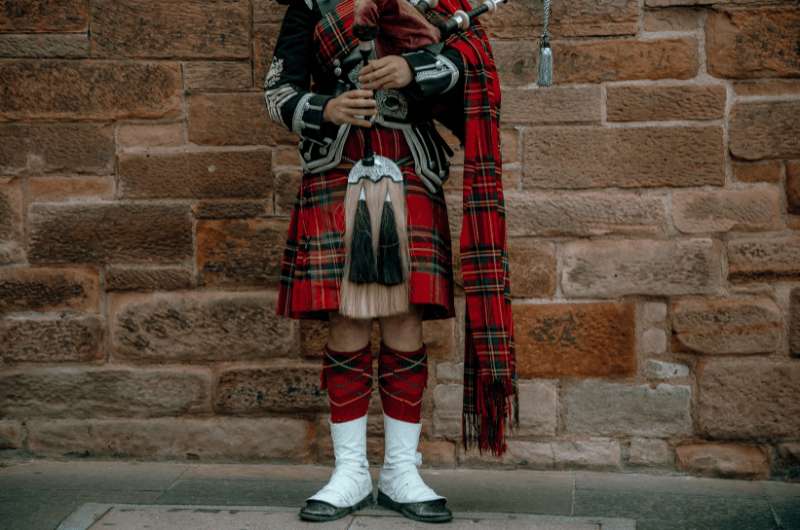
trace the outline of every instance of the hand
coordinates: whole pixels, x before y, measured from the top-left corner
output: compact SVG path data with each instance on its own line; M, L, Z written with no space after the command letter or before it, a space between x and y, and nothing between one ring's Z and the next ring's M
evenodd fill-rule
M343 123L348 123L363 127L371 127L372 123L363 117L368 116L374 116L377 112L377 104L374 98L371 90L356 89L345 92L338 96L328 101L324 108L323 115L323 119L334 124L339 125Z
M389 55L381 58L372 60L360 71L358 79L364 89L379 89L402 88L410 84L413 78L411 69L407 61L402 57L398 55Z

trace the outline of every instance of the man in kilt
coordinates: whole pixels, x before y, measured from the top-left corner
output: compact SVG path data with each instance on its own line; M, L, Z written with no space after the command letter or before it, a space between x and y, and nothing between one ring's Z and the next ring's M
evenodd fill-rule
M417 521L441 522L453 519L445 498L425 484L418 472L422 396L428 380L427 350L422 335L422 321L455 317L452 245L443 185L449 176L449 158L453 153L433 126L434 117L452 131L463 144L463 221L460 240L460 258L466 307L465 323L463 444L501 455L506 450L505 431L510 422L519 422L499 137L500 89L488 39L478 23L439 42L404 50L382 41L367 54L353 30L362 0L277 0L288 5L264 85L269 118L298 135L303 173L292 211L281 267L277 313L290 318L326 320L330 331L322 356L321 387L327 390L335 465L330 481L306 501L299 517L312 521L334 520L374 502L366 452L367 413L373 386L373 356L370 339L373 319L379 319L378 384L383 413L385 449L378 485L378 503ZM470 6L466 0L441 0L412 37L440 35L432 24ZM410 29L408 22L394 25L394 32ZM388 171L374 170L384 161ZM400 38L393 43L416 41Z

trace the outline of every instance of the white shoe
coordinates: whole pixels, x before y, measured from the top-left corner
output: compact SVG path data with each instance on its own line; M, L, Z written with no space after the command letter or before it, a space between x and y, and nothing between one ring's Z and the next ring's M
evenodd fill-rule
M335 459L335 467L329 482L314 495L306 499L306 505L300 512L300 517L307 520L320 521L336 519L372 503L372 492L373 486L366 454L366 436L367 414L359 418L344 422L334 423L329 421Z
M378 486L378 503L383 506L395 510L412 519L431 522L442 522L452 519L452 513L445 505L446 497L439 495L423 482L417 468L422 463L422 455L417 451L421 429L421 423L412 423L398 420L384 414L385 440L385 448L384 463L381 469Z

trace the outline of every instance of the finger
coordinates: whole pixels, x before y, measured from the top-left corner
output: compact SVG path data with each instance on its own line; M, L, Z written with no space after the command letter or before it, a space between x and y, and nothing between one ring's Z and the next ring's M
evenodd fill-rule
M345 95L347 95L347 99L351 101L354 99L362 99L364 98L371 99L373 95L371 90L356 88L357 89L345 91Z
M365 73L364 74L363 70L359 76L359 80L363 82L370 82L382 77L391 73L393 69L392 66L387 64L388 65L381 66L369 72Z
M356 125L362 127L367 127L367 128L372 126L372 122L362 119L354 117L348 117L345 121L354 125Z
M376 100L372 98L361 98L357 99L350 99L344 103L345 108L376 108L377 104Z

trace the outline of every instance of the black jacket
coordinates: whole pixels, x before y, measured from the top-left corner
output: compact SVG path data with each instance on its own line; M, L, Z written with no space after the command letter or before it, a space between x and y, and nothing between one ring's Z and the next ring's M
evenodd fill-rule
M323 110L326 103L340 92L354 88L361 58L356 51L341 62L322 64L314 48L313 33L315 25L328 10L333 9L337 0L291 0L282 23L270 66L264 80L264 95L269 118L301 137L299 146L305 172L314 173L326 170L338 164L343 143L350 129L350 124L337 125L323 121ZM461 123L459 119L453 120L453 112L463 111L463 66L459 51L439 44L402 54L411 67L414 79L410 85L401 90L377 90L376 95L381 111L378 123L388 127L404 129L415 156L419 172L439 186L447 177L448 167L447 155L452 153L433 127L433 118L439 108L445 122ZM460 137L456 124L453 131Z

